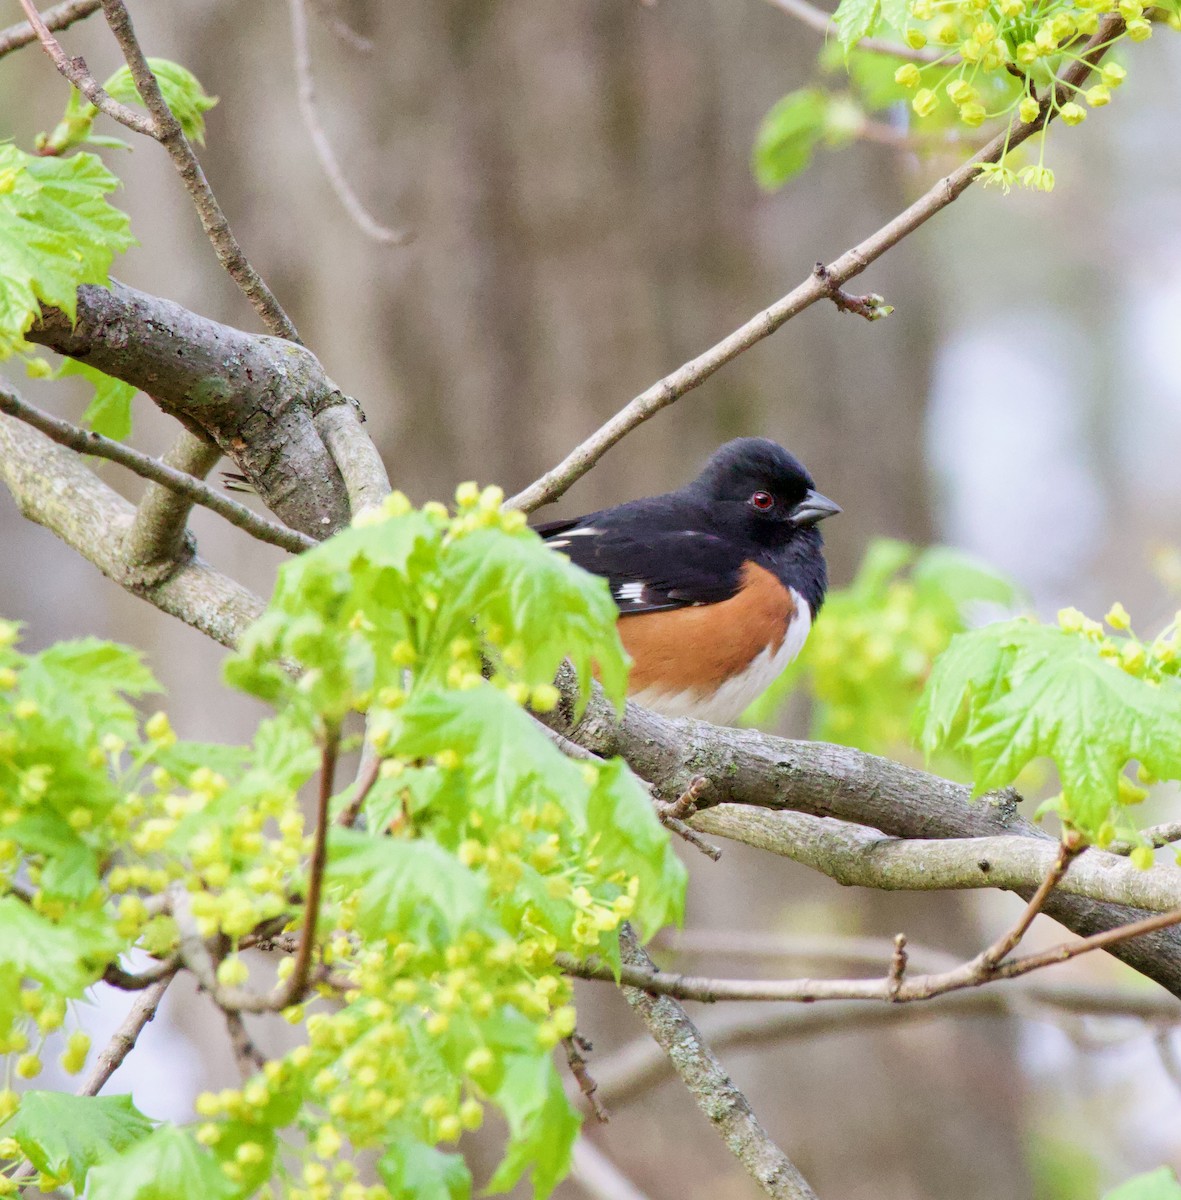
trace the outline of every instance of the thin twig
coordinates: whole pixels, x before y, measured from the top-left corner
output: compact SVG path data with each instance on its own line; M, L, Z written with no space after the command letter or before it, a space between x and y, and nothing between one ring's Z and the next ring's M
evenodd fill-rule
M192 147L166 101L135 34L130 17L123 0L101 0L104 15L119 44L136 88L151 117L150 128L137 130L146 133L164 146L195 206L202 225L220 263L250 301L269 333L300 344L298 333L276 298L242 251L214 194Z
M913 48L905 44L876 38L861 38L852 49L882 54L909 61L925 62L944 61L949 66L961 61L958 55L944 59L939 47ZM810 28L827 36L838 36L839 31L829 14L805 0L767 0L774 6L797 19Z
M1167 822L1145 828L1139 834L1154 850L1181 840L1181 822ZM1103 848L1109 853L1126 856L1144 843L1140 841L1126 840L1117 840Z
M336 824L345 828L353 828L367 797L380 776L381 760L377 753L370 750L370 744L366 743L367 754L363 750L363 760L354 785L356 790L354 796L337 817Z
M327 0L313 0L313 6L321 19L335 36L355 51L366 55L372 53L374 47L373 40L358 32L331 7Z
M59 31L99 10L101 6L101 0L68 0L40 13L41 23L50 31ZM18 23L0 31L0 58L12 51L38 40L39 34L29 21Z
M152 119L108 95L90 72L83 58L69 56L48 27L32 0L19 0L30 25L59 72L71 83L98 109L113 119L136 132L149 137L157 136Z
M266 1057L258 1049L245 1026L244 1019L240 1012L233 1010L225 1010L224 1016L232 1050L241 1075L244 1080L249 1079L266 1064Z
M275 1007L280 1009L302 1001L309 987L316 926L318 921L323 879L327 858L327 842L329 823L329 805L333 791L340 732L331 727L326 733L321 755L321 766L315 830L304 913L302 937L294 961L293 969L282 998L285 1003L276 1003Z
M99 1055L91 1072L77 1091L78 1096L95 1096L122 1063L135 1044L141 1032L154 1017L161 1001L178 968L176 964L172 964L170 970L143 990L136 1000L124 1021Z
M129 991L139 991L150 987L161 980L169 977L177 971L182 964L179 956L173 956L139 973L126 972L118 963L108 963L103 976L103 982L120 990Z
M344 174L331 143L320 121L316 106L314 82L308 38L307 17L304 0L289 0L295 73L298 85L298 98L302 120L312 141L320 166L349 217L367 237L382 245L402 245L411 239L406 231L392 229L380 223L367 210Z
M329 814L339 743L339 729L330 729L325 736L321 754L321 768L314 839L300 940L295 951L292 971L286 981L268 995L259 995L246 988L223 986L218 982L212 956L193 918L189 893L183 888L172 889L173 914L180 934L179 953L185 965L196 977L199 984L222 1010L257 1013L280 1011L302 1001L316 981L312 963L327 854Z
M887 989L890 999L896 1000L903 984L908 963L907 940L905 933L900 933L895 936L893 946L888 975L888 985Z
M1064 839L1059 846L1056 859L1029 901L1017 922L1004 934L982 952L979 959L981 966L990 971L996 968L1020 942L1043 906L1050 893L1062 880L1070 865L1086 846L1077 835L1070 840Z
M1181 908L1109 930L989 968L977 958L947 972L910 977L895 987L890 978L846 980L733 980L689 976L655 970L647 971L624 965L619 975L619 983L658 995L709 1003L724 1001L765 1001L810 1002L840 1000L871 1000L893 1002L921 1001L963 988L976 987L1000 979L1009 979L1174 925L1181 924ZM611 966L594 959L582 961L561 953L554 958L562 970L575 977L616 983L616 975Z
M925 1005L867 1005L844 1001L822 1006L769 1007L753 1011L738 1006L706 1013L697 1026L714 1051L772 1046L852 1032L980 1016L1014 1017L1051 1022L1059 1028L1084 1016L1139 1021L1151 1027L1163 1022L1173 1029L1181 1022L1181 1007L1174 1000L1138 989L1071 984L1045 984L1033 978L1004 989L987 989L950 994ZM671 1075L671 1066L660 1048L646 1037L638 1038L596 1062L596 1076L601 1094L612 1107L622 1106Z
M91 454L116 462L144 478L167 487L197 504L209 509L257 539L275 545L292 553L299 553L316 545L316 541L305 534L270 521L191 476L118 442L55 417L29 404L10 391L0 388L0 411L34 427L58 443L82 454Z
M765 1193L777 1200L816 1200L815 1193L788 1157L761 1125L743 1093L738 1089L680 1004L667 996L656 997L646 990L624 987L625 998L663 1050L694 1099L722 1137L726 1145ZM642 977L652 971L652 964L629 925L621 930L620 944L625 971Z
M665 827L713 861L719 861L723 853L720 847L708 841L699 833L684 821L668 814L659 800L654 800L658 818Z
M825 268L827 282L813 275L716 344L639 394L570 453L561 462L507 502L507 506L529 512L556 500L612 447L635 428L707 380L722 367L780 328L783 324L866 269L875 260L955 200L977 179L980 166L996 161L1044 128L1057 113L1047 92L1037 119L1028 123L1014 123L1011 129L997 136L954 171L938 181L904 211ZM1094 67L1125 26L1117 14L1107 14L1080 56L1063 71L1056 93L1059 102L1066 102Z
M584 1056L583 1051L589 1052L591 1048L577 1033L562 1040L565 1049L570 1070L599 1123L604 1124L609 1123L610 1118L607 1110L597 1095L597 1084L587 1069L587 1060Z
M879 320L893 312L893 306L887 305L882 296L875 293L854 295L841 289L832 279L824 263L818 261L814 268L814 274L821 282L826 290L826 294L833 302L839 311L856 314L871 322Z
M667 807L665 815L671 818L683 821L692 817L697 810L699 801L709 785L709 779L702 774L694 777L675 802Z

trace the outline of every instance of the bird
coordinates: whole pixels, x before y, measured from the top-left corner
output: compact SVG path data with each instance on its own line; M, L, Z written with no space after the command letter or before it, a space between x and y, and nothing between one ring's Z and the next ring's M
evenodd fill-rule
M732 724L800 652L826 596L827 573L819 522L842 511L840 506L816 490L814 480L799 460L774 440L743 436L716 449L696 478L675 492L634 500L579 517L534 525L549 547L568 556L576 565L607 580L618 610L617 631L632 661L628 687L629 699L661 715Z

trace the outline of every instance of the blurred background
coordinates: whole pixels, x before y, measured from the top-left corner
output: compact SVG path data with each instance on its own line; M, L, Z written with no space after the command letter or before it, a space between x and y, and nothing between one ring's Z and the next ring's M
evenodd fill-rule
M899 151L861 143L819 159L776 195L759 193L748 164L759 119L782 94L809 81L821 38L762 0L323 0L310 15L319 114L352 183L379 220L414 233L406 247L375 246L346 217L318 165L297 109L288 7L279 0L140 0L130 6L148 53L182 61L218 96L201 160L241 242L338 384L361 400L393 481L416 501L447 497L464 478L523 488L635 394L718 339L894 215L941 173ZM1128 81L1109 109L1050 137L1053 195L974 189L855 281L896 307L875 325L818 304L625 440L549 514L578 512L682 484L721 440L761 434L788 444L846 513L825 527L834 583L847 583L872 537L958 545L1016 578L1045 616L1067 602L1099 615L1118 597L1145 630L1166 621L1176 603L1153 573L1158 547L1181 544L1181 385L1177 297L1181 288L1181 41L1165 30L1132 53ZM1136 1171L1181 1160L1181 1097L1142 1027L948 1016L889 1031L852 1028L723 1056L764 1122L823 1196L845 1200L1087 1200ZM239 741L250 736L260 710L220 687L221 649L127 595L18 513L0 494L0 615L25 621L28 648L91 633L145 649L182 737ZM782 861L729 845L719 865L694 855L688 929L726 933L893 935L958 954L973 952L1017 911L1012 897L854 893ZM123 281L254 331L254 313L220 270L163 150L141 142L132 153L107 151L140 244L115 269ZM757 1194L678 1083L663 1082L587 1134L651 1200L745 1197ZM179 988L108 1090L131 1090L149 1115L187 1119L195 1092L234 1081L233 1056L206 1004ZM59 119L68 88L34 46L0 62L0 134L24 145ZM193 519L203 555L262 594L281 557L200 511ZM580 1022L600 1059L643 1033L624 1006L587 987ZM100 17L62 35L102 79L121 62ZM740 960L710 952L678 960L705 974L801 971L800 963ZM177 431L141 397L134 443L156 454ZM81 404L67 386L20 384L30 398L76 418ZM96 1038L117 1024L127 1000L116 995L82 1018ZM337 14L372 42L366 54L333 33L324 13ZM1076 968L1084 978L1128 981L1114 962L1095 957ZM106 464L99 473L133 497L138 485ZM571 1180L562 1200L587 1194Z

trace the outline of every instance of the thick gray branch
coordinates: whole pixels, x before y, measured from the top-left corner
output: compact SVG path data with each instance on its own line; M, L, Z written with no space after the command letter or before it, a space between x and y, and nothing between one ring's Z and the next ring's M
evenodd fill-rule
M293 528L321 539L347 523L350 512L346 485L317 428L315 419L325 408L349 403L309 350L282 339L247 333L197 315L174 303L114 282L110 289L87 285L79 288L76 326L59 310L46 310L27 338L135 385L193 432L210 438L236 463L270 510Z
M1049 842L1049 835L1029 823L1018 812L1020 797L1010 791L971 801L969 788L864 752L827 744L789 741L750 730L722 728L687 720L669 720L629 703L622 724L598 692L578 720L568 701L541 719L572 740L602 756L620 755L668 801L675 801L698 775L710 781L701 802L705 806L727 803L796 811L868 825L893 837L939 839L1015 835ZM1110 952L1181 997L1181 931L1169 928L1111 946ZM1146 915L1131 902L1111 905L1055 890L1044 905L1045 912L1079 935L1086 936L1131 923ZM567 700L574 694L573 678L565 671L558 681ZM1034 892L1033 886L1014 889L1027 899Z
M942 890L989 887L1017 891L1037 886L1053 866L1058 849L1053 842L1016 834L932 840L889 837L864 825L791 811L775 811L728 804L704 810L690 820L695 828L778 854L820 871L842 884L889 890ZM1162 912L1181 907L1181 869L1162 865L1143 872L1125 858L1090 849L1071 864L1057 891L1102 902L1128 903L1142 910Z
M194 555L161 582L147 583L128 574L123 547L134 520L135 508L96 477L78 455L57 445L39 432L13 418L0 415L0 480L8 487L23 514L53 532L115 582L228 647L234 646L244 629L262 612L263 603L258 597Z

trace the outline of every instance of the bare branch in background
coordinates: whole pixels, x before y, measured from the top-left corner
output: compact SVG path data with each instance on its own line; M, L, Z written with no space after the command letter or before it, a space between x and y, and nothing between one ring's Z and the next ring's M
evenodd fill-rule
M598 1122L604 1124L609 1122L609 1115L602 1101L597 1095L598 1087L596 1080L591 1076L584 1052L590 1052L590 1045L575 1032L571 1037L563 1039L568 1065L581 1093L585 1098Z
M571 1177L594 1200L648 1200L645 1194L640 1191L599 1148L584 1136L579 1136L574 1145ZM654 1047L659 1055L659 1049Z
M313 6L319 17L336 37L358 53L369 54L373 52L374 45L371 39L359 33L338 13L330 0L313 0Z
M235 1060L243 1080L249 1079L263 1067L267 1060L255 1044L246 1027L244 1019L239 1012L228 1010L223 1013Z
M705 1014L698 1025L702 1035L715 1052L770 1046L868 1030L976 1017L1019 1017L1061 1024L1064 1019L1076 1020L1081 1016L1140 1020L1150 1029L1164 1022L1172 1029L1181 1023L1181 1007L1175 1000L1134 989L1072 984L1053 984L1033 976L1003 989L991 988L950 994L923 1005L867 1005L854 1002L835 1002L830 1005L751 1010L727 1009ZM605 1101L618 1109L673 1074L667 1056L649 1038L639 1038L596 1063L596 1076Z
M1181 822L1167 822L1142 829L1141 835L1153 849L1157 849L1181 840ZM1108 853L1124 856L1128 855L1142 843L1130 841L1115 841L1105 848Z
M320 120L316 105L307 23L307 15L304 0L289 0L294 62L301 117L313 144L320 165L333 190L353 223L371 240L384 245L401 245L412 239L408 231L391 229L375 219L364 206L345 174Z
M552 469L506 503L528 513L556 500L613 446L635 428L706 381L714 373L807 308L866 269L875 260L955 200L976 180L979 166L996 161L1045 127L1054 115L1047 92L1037 119L1028 123L1014 123L953 172L936 182L925 194L880 229L825 267L823 279L814 273L800 285L713 346L639 394ZM1062 74L1056 92L1065 102L1085 79L1124 26L1121 16L1109 14L1101 20L1100 27Z
M624 995L685 1084L694 1099L722 1137L725 1144L766 1194L776 1200L816 1200L816 1195L798 1170L758 1121L747 1100L733 1082L680 1004L667 996L658 997L632 987L624 987ZM652 970L652 963L628 925L621 932L623 970L643 977Z
M101 0L67 0L40 13L40 21L48 31L57 32L101 9ZM25 20L0 31L0 57L38 40L39 34L32 24Z
M270 521L190 475L118 442L55 417L25 402L13 392L0 388L0 411L34 427L58 443L81 454L92 454L115 462L140 476L163 486L194 503L207 508L260 541L277 546L291 553L299 553L317 544L314 538Z

